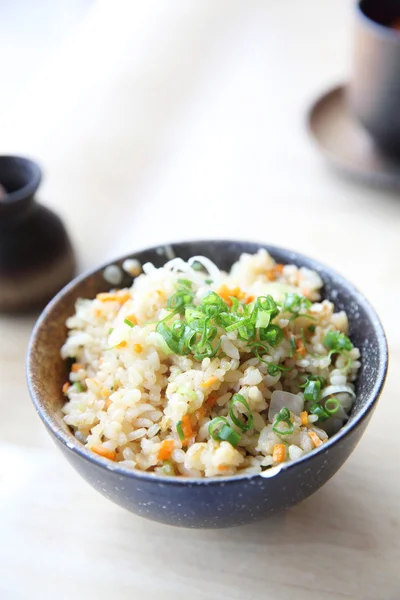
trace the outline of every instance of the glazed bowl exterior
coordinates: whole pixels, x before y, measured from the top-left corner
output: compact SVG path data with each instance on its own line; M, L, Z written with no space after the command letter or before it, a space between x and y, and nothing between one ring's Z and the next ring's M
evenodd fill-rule
M345 279L316 261L289 250L256 243L229 241L178 242L165 248L154 248L131 254L113 262L121 266L125 258L137 258L141 263L150 262L162 267L172 252L185 260L194 255L204 255L214 261L221 269L228 270L243 252L253 253L263 246L279 263L290 263L316 270L324 281L323 296L334 301L337 310L345 309L349 318L351 340L361 349L362 363L357 384L357 399L349 420L344 427L321 447L293 463L284 464L279 471L271 470L262 475L244 475L204 479L188 479L157 476L149 473L126 469L91 452L78 442L63 421L61 409L64 402L61 388L68 375L67 366L60 356L60 350L67 333L65 321L74 311L75 301L82 296L90 298L110 288L103 277L104 266L88 274L81 275L64 288L46 307L35 326L28 349L27 364L27 379L33 402L38 413L57 445L68 460L91 485L109 499L138 515L167 524L196 528L217 528L235 526L263 519L293 506L313 494L332 477L348 458L360 439L371 417L385 380L388 359L385 335L376 313L365 298ZM132 279L127 276L122 285L131 285Z

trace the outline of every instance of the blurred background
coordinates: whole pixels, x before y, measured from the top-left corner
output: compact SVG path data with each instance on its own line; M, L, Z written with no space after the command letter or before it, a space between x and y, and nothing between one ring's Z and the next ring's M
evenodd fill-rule
M360 255L352 252L351 261L336 264L337 231L328 227L331 212L343 214L343 226L348 233L362 223L366 237L372 234L383 208L397 213L398 207L391 202L392 195L352 184L327 171L309 140L305 126L305 113L317 94L348 77L352 26L352 2L348 0L320 3L311 0L274 2L225 0L194 2L150 0L144 3L128 0L80 0L30 3L21 0L11 3L1 2L1 69L7 92L0 101L1 151L30 155L44 168L45 180L39 196L63 215L75 241L82 269L143 245L191 237L249 237L311 252L317 242L321 258L356 277L358 264L380 251L368 244ZM287 235L288 208L293 221L308 225L305 233ZM93 235L88 245L87 233L97 226L104 229L102 236ZM386 233L395 242L395 221ZM161 224L154 226L155 215Z

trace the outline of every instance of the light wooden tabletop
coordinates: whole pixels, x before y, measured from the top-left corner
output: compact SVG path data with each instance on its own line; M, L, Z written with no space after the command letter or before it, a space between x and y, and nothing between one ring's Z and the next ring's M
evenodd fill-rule
M378 407L365 436L341 471L318 493L288 513L259 524L230 530L202 531L175 529L138 518L104 499L79 477L56 450L31 406L24 379L24 357L33 317L0 317L0 599L5 600L105 600L111 598L182 600L220 599L317 600L398 600L400 596L400 479L399 474L400 443L395 412L398 399L396 372L400 370L399 263L400 194L368 188L344 179L328 170L311 145L303 124L306 108L318 92L348 77L352 8L350 0L286 2L229 0L190 2L183 0L112 0L96 3L79 29L33 81L10 115L1 115L0 152L34 156L46 170L40 197L63 216L73 236L82 269L137 248L172 240L219 237L258 240L293 248L324 261L354 282L369 298L384 322L390 347L391 371Z

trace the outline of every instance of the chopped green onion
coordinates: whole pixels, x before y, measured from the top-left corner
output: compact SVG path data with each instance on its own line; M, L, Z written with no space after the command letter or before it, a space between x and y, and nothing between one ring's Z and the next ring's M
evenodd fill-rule
M217 436L218 432L220 429L224 424L229 425L228 420L224 417L215 417L209 424L208 429L209 433L214 440L218 441L219 438Z
M226 418L224 417L215 417L209 424L208 431L212 438L217 441L228 441L235 448L240 440L240 435L231 428Z
M75 382L72 387L76 390L75 391L79 393L84 392L84 388L80 382Z
M238 334L240 339L247 342L253 340L256 334L256 329L254 325L247 323L246 323L239 329Z
M261 362L269 363L261 358L259 352L264 351L267 355L272 347L276 346L283 340L283 332L281 328L271 322L279 313L279 308L272 296L258 296L254 302L245 305L235 297L230 297L231 307L216 292L210 291L202 298L199 304L194 304L195 293L192 289L193 282L187 279L178 279L175 293L168 298L167 305L170 311L168 315L157 323L156 330L161 336L171 352L183 356L193 352L194 359L212 358L219 353L221 342L217 344L212 343L217 337L219 328L224 329L226 333L237 331L238 338L247 343L250 352L254 353ZM269 366L270 371L275 373L286 368L279 366ZM307 304L307 300L300 297L302 305ZM291 341L293 351L295 348L295 340ZM180 319L175 320L178 314Z
M272 363L271 362L268 366L267 371L269 375L273 377L277 375L280 371L279 365Z
M178 279L177 282L183 286L188 288L191 289L192 289L193 283L191 280L187 279Z
M229 442L233 447L237 446L239 442L241 437L239 433L238 433L234 430L228 425L224 425L221 429L218 434L219 438L219 440Z
M109 335L111 335L111 334L114 330L114 328L110 327L109 331L108 332Z
M330 415L329 414L319 403L316 403L310 407L310 413L317 415L320 421L324 421L328 419Z
M300 317L304 317L312 320L316 320L316 318L301 311L306 311L312 306L312 302L303 296L295 293L288 293L285 297L283 304L283 310L288 312L292 315L290 319L291 321Z
M320 383L321 388L323 388L324 387L326 383L326 379L322 376L319 375L309 374L306 378L305 382L298 387L306 388L309 383L309 382L316 381Z
M183 440L185 439L185 435L182 428L182 421L179 421L176 426L177 432L178 434L180 439Z
M179 386L176 391L180 394L184 396L193 400L197 400L197 393L193 390L191 390L183 386Z
M260 329L259 335L262 340L267 342L270 346L274 347L278 345L282 340L284 336L283 331L278 325L271 324L265 329Z
M211 279L205 279L205 283L208 285L211 285L213 282L213 280Z
M324 346L332 352L330 353L341 353L345 351L350 351L354 346L350 340L345 334L338 331L328 331L323 341Z
M229 296L229 298L231 302L231 312L238 312L240 305L238 298L234 296Z
M291 371L292 369L293 368L285 367L282 365L277 364L273 363L266 363L268 364L267 371L270 376L275 376L280 372ZM265 362L267 361L262 361Z
M270 313L270 320L274 319L278 314L279 310L275 301L271 295L269 295L264 297L262 296L257 297L254 308L258 311L258 310L262 310Z
M312 324L307 327L309 328L307 328L310 333L314 333L316 329L316 325Z
M309 308L312 304L310 300L301 295L294 293L287 293L284 300L283 305L283 309L293 314L298 314L302 308Z
M171 350L177 354L181 355L185 355L189 354L190 350L188 343L194 332L188 328L180 321L175 321L171 327L169 327L162 321L157 324L156 330L163 338ZM186 331L189 329L189 333Z
M135 326L134 323L132 323L129 319L125 319L124 322L126 324L130 327L133 328Z
M266 311L262 310L257 312L257 319L255 324L256 328L267 328L270 322L271 317L271 313L270 313Z
M240 319L231 325L225 328L227 333L241 328L245 326L250 323L250 318L242 318L244 319Z
M308 401L317 402L319 399L321 391L321 385L319 381L310 380L307 384L304 390L304 399Z
M296 340L293 336L291 336L289 342L290 342L291 352L291 356L292 356L296 353L297 349Z
M232 398L229 405L229 415L233 423L238 427L244 432L253 429L253 415L249 405L245 398L241 394L235 393ZM239 408L239 405L243 405L247 411L247 415L245 413L246 421L241 420L235 413L235 404L237 409Z
M166 459L163 463L162 470L166 476L174 476L175 474L174 466L173 465L171 461L167 460Z
M327 399L324 406L325 411L331 416L337 413L341 405L338 399L334 397Z
M284 406L280 411L280 412L275 415L275 420L274 420L272 428L275 433L279 435L291 435L294 431L294 425L291 420L290 416L290 410ZM289 427L283 430L277 426L281 423L285 423Z

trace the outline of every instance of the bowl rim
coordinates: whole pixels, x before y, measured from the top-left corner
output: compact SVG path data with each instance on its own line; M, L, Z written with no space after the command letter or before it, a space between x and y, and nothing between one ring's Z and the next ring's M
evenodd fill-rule
M221 483L227 484L249 479L266 478L276 475L280 472L292 469L319 454L326 453L364 421L374 409L384 385L388 368L388 349L386 336L380 320L375 310L370 303L358 289L340 274L316 260L296 251L262 242L241 240L215 239L203 239L165 243L148 248L138 249L123 256L112 259L93 269L87 270L76 277L59 291L43 310L35 324L28 343L26 358L26 376L29 392L36 411L50 433L73 453L96 466L121 476L152 482L162 485L217 485ZM220 244L253 245L258 248L264 248L272 255L282 253L299 262L310 262L320 271L328 273L330 277L342 285L357 302L362 305L377 334L379 342L378 349L380 360L374 386L365 404L351 420L321 446L293 461L288 462L262 473L243 474L205 478L188 477L184 479L171 476L160 476L154 473L126 468L97 455L78 442L71 431L67 431L55 426L55 418L52 412L47 410L43 404L40 391L33 378L35 363L33 351L40 331L46 323L51 310L81 283L87 278L100 273L109 265L120 263L129 258L134 258L142 252L156 252L162 248L190 245ZM105 280L105 286L109 285Z

